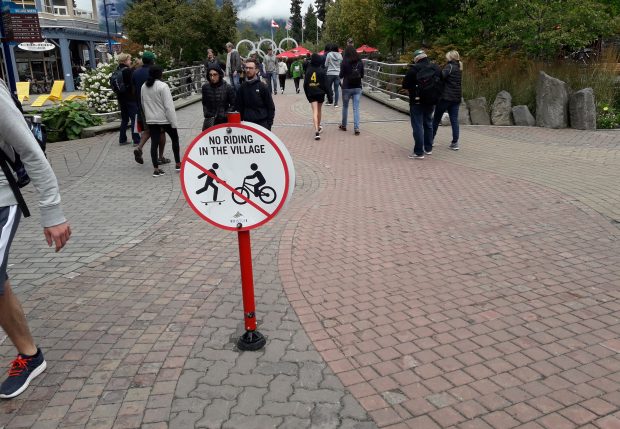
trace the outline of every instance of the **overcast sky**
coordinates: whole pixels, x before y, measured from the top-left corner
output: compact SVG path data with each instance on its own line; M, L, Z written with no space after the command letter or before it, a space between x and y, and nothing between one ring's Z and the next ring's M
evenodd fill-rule
M253 6L239 11L238 14L239 18L251 21L263 18L269 19L273 18L278 19L286 18L290 17L290 1L280 0L257 0ZM307 6L314 2L314 0L304 0L302 7L302 15L306 13Z

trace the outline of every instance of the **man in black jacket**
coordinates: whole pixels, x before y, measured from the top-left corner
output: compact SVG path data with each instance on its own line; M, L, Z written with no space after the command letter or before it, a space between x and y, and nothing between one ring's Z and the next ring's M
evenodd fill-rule
M421 49L414 52L414 64L403 78L402 89L408 92L410 104L410 119L413 130L414 146L412 153L408 158L415 159L424 159L425 154L429 155L432 154L433 141L433 110L441 94L441 90L436 87L441 81L440 75L441 71L437 65L430 62L425 52Z
M117 93L117 98L121 115L121 120L119 138L119 144L124 145L128 144L126 132L129 123L131 126L131 132L134 145L140 144L140 135L134 132L135 126L135 121L138 110L136 99L132 86L132 77L133 71L131 67L131 55L122 52L118 57L119 64L118 69L122 71L122 75L124 84L124 91Z
M237 110L240 114L242 120L255 123L271 130L275 115L275 106L273 102L272 96L266 84L260 81L258 74L258 66L255 60L247 59L245 67L245 72L246 80L242 83L237 95Z
M235 92L231 85L224 81L224 71L217 65L207 67L207 74L208 82L202 86L202 101L204 117L203 127L203 131L209 127L227 122L227 114L235 108Z

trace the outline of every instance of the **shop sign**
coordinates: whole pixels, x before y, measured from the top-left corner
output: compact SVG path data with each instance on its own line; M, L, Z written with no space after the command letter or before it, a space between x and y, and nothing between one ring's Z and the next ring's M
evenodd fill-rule
M18 48L26 51L41 52L47 51L55 49L55 45L53 43L45 42L23 42L18 45Z

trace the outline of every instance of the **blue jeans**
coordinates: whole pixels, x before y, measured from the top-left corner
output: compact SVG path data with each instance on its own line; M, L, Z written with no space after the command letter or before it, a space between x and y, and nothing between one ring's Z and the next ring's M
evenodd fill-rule
M277 93L278 86L277 83L277 73L273 72L267 72L266 75L269 91L273 93Z
M458 116L459 112L460 102L454 102L443 100L441 100L437 105L435 109L433 121L433 137L435 137L437 130L442 118L443 114L447 111L449 116L452 130L452 139L451 143L458 143L459 137L459 125Z
M240 78L238 72L237 75L230 75L231 84L232 84L236 92L237 91L238 91L240 87Z
M127 143L127 138L126 131L129 124L130 124L131 128L132 139L134 144L138 144L140 141L140 134L134 133L135 125L135 121L138 110L136 102L128 101L124 101L119 100L119 106L121 115L121 119L119 139L119 143Z
M423 155L425 151L428 152L432 151L433 141L433 114L434 106L432 105L416 104L410 104L410 118L413 131L414 144L413 153L416 155Z
M342 124L345 128L347 126L348 118L348 110L349 102L350 98L353 98L354 127L355 130L359 130L360 126L360 116L359 109L362 90L361 88L353 88L349 89L343 89L343 101L342 120Z
M327 93L328 103L332 103L338 106L339 96L340 79L338 75L327 75Z

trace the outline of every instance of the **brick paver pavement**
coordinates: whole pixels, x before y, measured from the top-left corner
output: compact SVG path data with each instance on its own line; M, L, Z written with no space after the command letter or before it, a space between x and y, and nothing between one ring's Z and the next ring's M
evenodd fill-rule
M327 126L320 143L312 141L308 105L302 96L277 96L277 134L289 145L297 170L297 188L290 205L273 222L252 233L259 327L269 338L264 351L241 354L233 345L242 328L238 260L235 235L215 229L198 219L182 200L175 173L153 180L149 167L135 164L129 148L117 146L115 135L50 146L50 157L60 179L65 207L76 233L67 249L58 255L41 248L42 235L35 219L23 222L14 246L11 270L36 337L45 349L50 368L19 399L0 403L0 427L55 427L358 428L384 427L399 428L559 428L563 427L614 428L620 424L620 325L618 321L620 274L618 237L620 134L516 128L464 127L460 153L445 150L446 130L441 128L435 153L422 162L406 159L412 139L407 117L364 99L361 137ZM183 149L201 125L200 105L181 110ZM326 123L337 123L340 111L325 107ZM4 361L14 353L7 341L0 348Z

